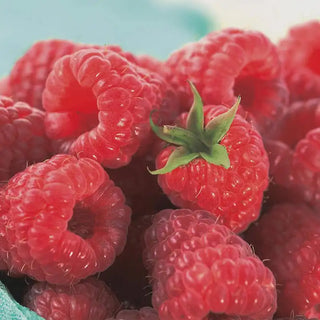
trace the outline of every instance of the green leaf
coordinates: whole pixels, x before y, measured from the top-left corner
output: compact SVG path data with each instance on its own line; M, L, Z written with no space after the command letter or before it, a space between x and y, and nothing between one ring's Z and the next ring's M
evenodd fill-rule
M204 129L204 122L203 107L203 103L200 95L195 87L192 82L188 81L192 91L193 95L193 104L191 108L190 109L187 119L187 123L186 125L187 129L191 131L197 135L202 136Z
M191 150L201 150L206 147L196 135L192 132L186 129L175 126L164 126L163 129L163 133L171 137L172 141L175 141L171 143L181 146L184 146L186 149Z
M220 142L223 137L225 136L229 129L231 125L239 106L240 102L240 97L238 97L237 100L233 106L226 112L217 116L210 121L205 128L205 134L204 134L206 143L209 147Z
M203 153L205 152L200 153L201 157L205 159L208 162L215 165L222 166L227 169L230 167L230 160L226 149L225 146L218 144L214 144L211 149L211 153Z
M158 126L153 122L152 117L153 112L152 111L149 118L149 122L152 129L155 134L161 139L169 143L176 144L175 141L174 137L171 137L165 129L165 127L162 127Z
M149 172L154 175L167 173L179 167L179 166L186 165L199 156L199 153L191 153L183 147L178 147L171 153L165 166L164 167L157 170L152 171L148 169Z
M207 148L198 137L192 132L186 129L175 126L168 125L161 127L155 125L152 119L152 112L149 119L150 125L155 134L161 139L167 142L175 145L182 146L189 150L202 150Z

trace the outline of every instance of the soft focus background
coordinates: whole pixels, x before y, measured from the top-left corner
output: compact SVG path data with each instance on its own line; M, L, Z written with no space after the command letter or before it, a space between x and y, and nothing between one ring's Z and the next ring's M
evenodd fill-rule
M125 49L137 54L144 53L152 55L160 59L164 59L174 50L180 47L186 42L195 41L210 31L231 26L240 28L260 30L275 41L284 36L290 26L312 19L320 19L320 0L291 1L287 0L188 0L54 0L0 0L0 77L9 73L14 62L37 40L52 38L62 38L80 42L100 44L119 44Z

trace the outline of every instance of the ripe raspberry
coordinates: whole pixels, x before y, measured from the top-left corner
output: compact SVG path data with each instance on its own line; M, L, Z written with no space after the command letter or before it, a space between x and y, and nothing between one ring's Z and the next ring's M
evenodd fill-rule
M270 173L274 182L271 186L271 201L273 203L285 200L292 201L306 201L315 206L320 206L320 189L318 181L320 177L320 168L317 160L320 155L320 149L319 145L320 141L319 131L320 123L320 99L312 99L307 101L295 102L288 108L283 116L278 122L273 129L269 139L265 144L268 151L271 165ZM274 195L276 195L276 201Z
M272 209L265 213L256 225L249 229L245 236L249 243L254 245L255 251L260 258L265 260L266 265L271 269L274 274L278 284L278 308L277 312L280 316L287 317L292 314L298 314L318 318L320 317L320 312L315 312L320 304L320 236L319 232L320 224L320 219L317 214L304 204L288 204L275 205Z
M70 155L57 155L49 160L34 165L10 179L5 189L5 199L9 208L5 216L4 226L9 247L8 251L1 247L2 254L6 259L6 263L11 267L37 280L61 285L72 284L91 275L104 270L114 262L115 257L121 253L125 244L131 211L124 203L124 197L122 191L113 183L100 165L93 160L84 158L79 160Z
M0 96L0 181L6 181L7 180L16 173L24 169L27 165L44 160L50 156L51 148L49 140L46 136L44 126L44 113L41 111L30 107L28 104L21 102L14 103L12 99L4 96Z
M253 253L249 245L225 226L217 224L215 219L209 212L184 209L172 210L168 209L159 212L154 218L152 226L145 232L145 263L151 274L153 287L152 304L159 313L160 319L173 320L184 319L201 320L211 313L224 314L231 316L240 316L248 320L264 320L271 319L276 309L276 296L275 281L271 272Z
M120 305L117 299L110 289L101 281L94 278L89 278L73 286L60 286L52 285L43 282L34 284L26 295L25 298L25 305L44 318L48 320L104 320L113 315Z
M27 51L15 64L9 76L9 85L11 89L11 94L15 101L22 101L26 102L32 106L37 108L42 109L42 93L45 87L46 80L56 61L65 55L71 54L81 49L90 48L94 48L102 50L109 50L114 51L122 55L130 61L135 63L136 61L135 57L130 53L122 51L121 47L114 45L103 46L75 43L67 40L57 39L39 41L30 47ZM1 91L1 84L0 86L0 93Z
M320 21L309 21L309 22L297 25L291 28L285 38L279 42L278 47L279 56L282 62L285 79L289 89L290 97L290 101L307 100L312 98L316 98L320 96L320 69L319 65L320 53L320 45L319 41L320 35Z
M264 192L268 185L268 172L269 164L267 155L260 135L256 129L239 115L235 115L233 123L231 117L226 128L226 117L234 116L236 104L231 110L223 106L208 105L203 108L205 119L193 121L195 110L202 114L202 104L195 99L195 103L189 113L184 113L179 120L184 128L187 126L187 143L181 143L174 136L178 130L185 134L186 130L175 127L165 126L160 136L165 140L165 135L173 134L167 141L181 146L179 147L169 146L159 153L156 160L156 167L161 168L152 173L159 174L158 179L159 185L174 205L183 208L208 210L218 217L221 223L227 226L236 233L242 232L259 216ZM202 126L197 134L191 129L198 125ZM221 134L222 127L226 130ZM204 122L205 128L200 123ZM213 135L212 140L209 135Z
M9 83L9 77L8 76L1 79L0 80L0 95L6 96L10 96L12 95Z
M64 55L72 53L84 47L85 45L74 43L70 41L58 39L39 41L32 45L28 50L15 64L10 74L9 80L13 98L16 101L22 101L26 102L32 106L37 108L42 109L42 94L48 74L49 74L56 60Z
M166 62L167 74L167 79L178 92L181 99L181 103L185 108L189 108L192 97L188 91L187 80L192 81L199 91L205 104L221 104L232 105L239 94L242 98L242 107L251 114L256 121L260 130L265 131L278 117L287 102L287 89L281 77L281 67L276 48L268 38L259 32L234 29L226 29L210 33L197 42L189 44L173 53Z
M106 320L160 320L155 310L149 307L144 307L139 310L121 310L117 315L115 318L109 318Z
M167 93L167 87L165 83L160 77L141 68L111 50L101 51L92 49L78 51L72 55L68 55L58 60L48 78L43 95L43 103L46 110L46 126L47 134L53 139L58 140L59 151L70 153L82 157L94 158L104 166L110 168L117 168L128 164L131 160L132 155L136 153L139 147L144 147L150 143L150 127L148 119L151 109L163 107L162 103Z

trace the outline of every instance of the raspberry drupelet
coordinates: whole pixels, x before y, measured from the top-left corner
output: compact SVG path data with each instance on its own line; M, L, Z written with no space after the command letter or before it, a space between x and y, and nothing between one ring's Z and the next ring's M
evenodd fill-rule
M195 95L194 103L189 113L183 113L176 123L181 124L181 128L176 126L164 126L163 128L152 125L154 131L162 139L172 144L163 149L156 157L156 170L150 172L158 175L158 181L161 188L175 206L183 208L206 210L219 217L219 221L237 233L244 231L254 221L259 217L264 191L267 187L269 182L268 174L269 164L268 158L260 135L256 128L236 113L238 104L229 109L223 106L208 105L203 107L201 99L194 87L192 87Z
M8 246L1 249L1 254L5 259L9 269L23 273L39 281L46 281L53 284L64 285L73 284L89 276L102 271L109 267L123 250L126 240L128 226L130 222L131 209L125 205L125 199L121 190L115 186L101 166L94 160L85 158L78 160L72 155L57 155L46 161L33 165L11 178L5 188L5 199L7 208L1 218Z
M314 98L318 98L320 95L320 69L319 65L320 53L320 45L319 41L320 33L320 22L316 20L312 20L305 23L293 26L285 37L279 41L278 48L279 56L281 60L285 78L289 91L291 102L295 101L308 100Z
M254 246L255 252L261 259L265 259L265 264L271 269L275 276L278 286L278 304L277 315L288 318L291 314L304 315L308 318L320 318L319 306L320 302L320 236L319 232L320 226L320 218L318 214L309 207L302 203L298 204L286 203L282 203L274 206L265 213L256 225L252 226L245 234L245 239Z
M53 285L43 282L34 284L27 293L24 298L24 304L29 308L47 320L104 320L113 315L118 310L121 305L109 287L103 282L94 278L88 278L73 286L61 286Z
M145 232L145 263L150 273L153 290L152 295L152 304L159 314L159 318L165 320L191 319L196 320L210 319L211 314L217 315L212 319L229 319L237 316L241 319L252 320L271 320L276 308L276 295L275 280L272 273L252 251L250 245L225 226L217 224L217 220L209 212L198 210L179 209L175 210L167 209L155 214L152 226Z
M158 75L137 66L119 54L111 50L100 51L95 49L78 50L75 54L65 56L57 61L47 80L46 87L43 94L43 105L46 111L46 131L49 137L57 141L57 151L95 159L104 166L108 168L117 168L128 164L135 153L139 150L144 149L152 142L149 121L149 116L151 109L161 109L172 118L175 114L167 111L168 104L174 109L177 105L170 105L170 101L163 105L169 91L165 81Z
M241 105L254 119L261 132L265 132L286 106L288 98L288 92L281 74L281 66L276 47L264 34L256 31L248 31L231 28L212 32L196 42L188 44L171 54L166 63L167 79L180 95L181 104L188 110L192 100L188 89L187 80L193 82L202 97L205 104L217 104L232 105L239 94L242 98Z
M5 182L16 173L24 169L28 165L45 160L51 155L51 145L49 140L46 135L44 125L44 112L33 108L23 102L18 102L14 103L12 99L4 96L0 96L0 182Z

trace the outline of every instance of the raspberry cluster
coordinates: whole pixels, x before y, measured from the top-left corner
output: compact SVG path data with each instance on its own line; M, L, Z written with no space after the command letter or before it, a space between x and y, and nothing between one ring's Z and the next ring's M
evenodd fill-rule
M17 61L9 75L0 80L0 262L1 278L16 300L47 320L226 320L320 319L320 99L319 61L320 57L320 22L311 21L295 27L277 44L259 31L232 28L214 31L197 41L179 48L162 62L153 57L126 52L116 45L81 44L59 39L38 41Z

